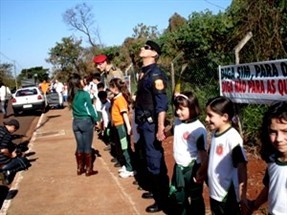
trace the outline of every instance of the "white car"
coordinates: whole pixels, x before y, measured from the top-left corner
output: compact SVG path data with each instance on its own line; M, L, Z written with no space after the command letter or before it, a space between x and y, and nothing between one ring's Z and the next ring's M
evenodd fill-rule
M20 114L18 113L22 112L26 112L31 111L35 112L36 111L45 112L46 110L45 100L44 96L40 90L35 86L36 87L32 86L30 87L26 87L18 89L13 95L12 102L12 106L14 113L15 116Z

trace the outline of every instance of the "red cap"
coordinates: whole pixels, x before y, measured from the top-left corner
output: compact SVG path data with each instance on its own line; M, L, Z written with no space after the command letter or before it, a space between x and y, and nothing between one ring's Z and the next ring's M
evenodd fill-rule
M94 62L94 63L98 64L102 63L107 60L107 56L105 55L99 55L95 56L93 60Z

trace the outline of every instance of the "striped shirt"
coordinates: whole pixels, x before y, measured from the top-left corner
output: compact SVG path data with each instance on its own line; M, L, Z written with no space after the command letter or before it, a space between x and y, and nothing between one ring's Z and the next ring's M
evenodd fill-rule
M6 128L5 126L0 126L0 151L3 149L11 149L13 146L12 140L12 136ZM4 154L0 152L0 166L1 165L8 163L11 159L9 156L5 155Z

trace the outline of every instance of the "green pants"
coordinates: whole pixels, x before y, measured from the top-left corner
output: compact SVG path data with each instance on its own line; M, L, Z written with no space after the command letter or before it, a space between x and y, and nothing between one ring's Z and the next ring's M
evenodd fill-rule
M118 135L120 144L123 154L123 156L125 160L125 164L127 171L133 171L132 163L131 161L131 157L129 152L130 150L130 146L128 134L127 135L126 129L124 125L118 125L120 126L116 126L116 128Z
M195 176L199 166L194 160L189 166L185 167L180 166L175 164L171 183L170 192L170 198L172 205L172 210L177 214L184 215L188 214L201 215L205 215L205 205L204 200L202 195L203 191L203 183L195 183L193 179Z

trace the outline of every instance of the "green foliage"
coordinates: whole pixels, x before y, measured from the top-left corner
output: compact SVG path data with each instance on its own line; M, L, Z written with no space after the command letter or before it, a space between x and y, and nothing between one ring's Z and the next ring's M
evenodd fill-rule
M13 64L3 63L4 64L0 64L0 82L1 82L10 87L10 88L14 88L15 86L15 80L12 74L13 74Z
M147 39L151 39L151 40L155 39L159 36L159 32L158 31L157 26L147 26L142 23L141 23L134 27L133 30L133 38L137 38L138 39L142 38Z
M234 0L231 6L226 13L234 23L234 28L231 29L229 42L235 45L245 36L247 32L252 31L253 36L241 52L240 58L242 63L245 62L255 62L283 58L287 56L287 34L286 23L287 19L286 4L286 0L278 0L274 1L264 0L259 0L255 1L251 0Z
M260 105L250 104L248 105L238 105L240 112L240 117L242 120L242 126L243 134L246 143L250 142L254 145L258 145L258 133L260 129L264 112L268 109L266 105Z
M62 38L62 42L60 43L56 43L55 47L51 48L49 53L50 57L46 61L52 64L56 67L63 71L67 71L71 72L76 71L80 73L85 73L85 67L82 66L82 60L83 49L81 46L81 41L77 41L71 37L67 37L69 38Z

